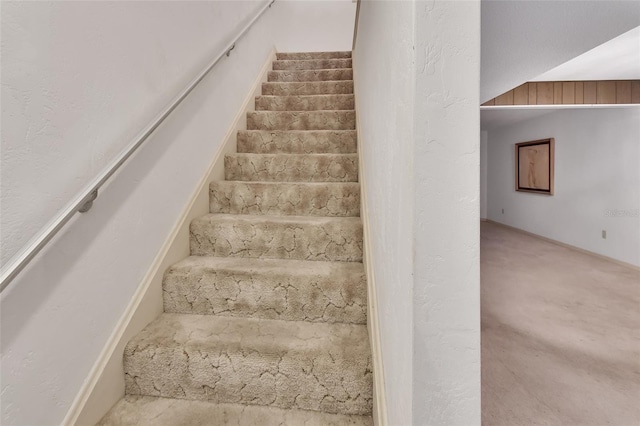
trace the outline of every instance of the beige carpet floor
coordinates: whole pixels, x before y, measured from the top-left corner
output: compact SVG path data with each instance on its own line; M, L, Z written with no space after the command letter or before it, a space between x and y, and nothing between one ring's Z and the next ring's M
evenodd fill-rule
M640 272L608 261L532 237L492 223L483 223L481 235L482 359L482 417L484 425L640 425Z

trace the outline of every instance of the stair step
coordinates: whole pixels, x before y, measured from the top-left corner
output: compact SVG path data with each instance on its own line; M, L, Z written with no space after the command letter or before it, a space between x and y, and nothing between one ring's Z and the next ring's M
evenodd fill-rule
M312 70L290 70L268 71L268 82L294 82L317 81L353 80L353 74L352 69L349 68L345 69Z
M273 61L273 70L302 70L325 69L352 68L352 59L308 59L302 60L298 59L296 60L279 60Z
M353 57L351 51L335 51L333 52L280 52L276 54L277 60L298 60L321 59L349 58Z
M247 130L355 130L355 111L351 110L345 110L343 111L301 111L297 112L283 111L255 111L247 113Z
M366 324L366 302L367 292L363 264L353 262L317 262L313 261L207 257L192 256L170 267L164 276L164 312L177 313L259 318L298 321Z
M288 131L242 130L237 133L237 153L284 153L288 154L319 153L357 153L357 136L355 130L342 130Z
M372 416L360 416L323 413L315 411L286 409L266 406L249 406L241 404L217 404L209 401L183 400L146 396L126 395L104 417L96 426L176 426L180 425L199 426L213 425L224 426L246 426L253 425L270 426L293 425L316 426L373 426Z
M243 215L210 214L192 220L190 227L190 246L192 255L201 256L236 257L309 260L322 261L362 262L362 223L359 217L343 217L285 216Z
M354 110L354 95L350 94L341 94L339 95L309 95L287 96L257 96L255 102L255 110L282 111L303 111L326 110Z
M372 370L367 328L363 325L318 323L178 314L164 313L130 341L125 349L124 362L126 394L144 395L196 400L208 400L220 403L236 403L322 411L338 414L370 415L372 408Z
M210 183L210 212L226 214L255 214L311 216L346 217L359 217L360 205L360 189L358 183L316 183L298 182L292 183L268 182L215 181Z
M277 95L281 96L296 95L308 95L331 94L350 94L354 93L353 88L353 80L341 80L337 81L296 82L266 82L262 84L262 95Z
M225 155L225 179L229 181L289 182L358 182L358 158L356 154L258 154L239 153Z

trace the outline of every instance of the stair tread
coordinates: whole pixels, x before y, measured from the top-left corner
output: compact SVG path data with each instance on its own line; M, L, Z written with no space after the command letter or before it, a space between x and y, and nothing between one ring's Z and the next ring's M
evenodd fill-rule
M247 113L247 124L248 130L355 130L355 110L321 110L319 111L254 111Z
M356 130L344 130L318 129L316 130L239 130L238 133L259 134L267 134L300 135L325 134L351 134L355 135Z
M286 260L202 257L192 256L168 268L163 281L165 312L288 320L293 321L328 322L366 324L366 283L363 264L340 262L321 262Z
M276 70L268 71L268 81L271 82L278 81L282 82L291 81L295 82L296 81L302 82L311 81L330 81L353 80L353 68L335 68L333 69L296 70Z
M357 154L328 154L324 153L294 154L270 154L236 153L225 155L225 179L231 181L249 181L260 182L264 181L279 182L358 182L358 159Z
M114 406L96 426L176 426L180 425L199 426L211 425L230 426L247 426L259 424L265 426L296 425L315 426L339 426L343 425L358 426L369 426L373 424L371 416L344 415L324 413L315 411L292 409L284 409L276 407L221 403L217 404L207 401L173 399L147 396L127 395Z
M352 68L352 62L351 58L321 58L319 59L286 59L273 61L273 70L290 70L297 69L302 70L321 69Z
M361 226L361 219L358 217L336 217L314 216L303 216L251 215L221 214L215 213L211 213L194 219L194 222L200 221L201 222L242 222L265 223L296 224L307 225L320 225L341 222L355 224Z
M279 354L289 352L304 352L334 348L347 357L360 355L367 352L368 337L366 325L360 324L329 323L301 321L289 321L254 318L242 318L225 316L163 313L130 341L127 352L140 348L155 347L175 347L205 350L254 350L268 354Z
M350 58L299 58L297 59L277 59L273 62L279 63L290 62L302 62L300 63L309 62L314 62L335 61L347 61L352 59Z
M197 269L202 269L220 271L250 271L258 273L273 273L293 275L328 275L336 271L342 271L345 273L351 273L363 271L363 264L354 262L311 261L303 260L279 259L237 258L229 258L206 256L190 256L173 265L169 271Z
M210 186L216 185L239 184L261 187L279 187L277 186L285 187L304 186L312 188L335 187L346 187L355 189L359 189L359 182L290 182L268 181L241 181L225 180L223 181L214 181L210 183ZM284 155L282 154L249 154L252 155ZM290 154L288 155L320 155L322 154ZM350 154L341 154L344 155L352 155Z
M317 95L288 95L284 96L278 95L263 95L255 97L255 106L256 110L276 111L316 111L339 110L354 110L354 94L319 94Z
M257 214L346 217L351 216L359 216L360 208L360 191L359 184L354 182L292 182L248 181L215 181L210 183L210 213Z
M190 225L190 242L191 254L208 256L264 258L328 261L362 262L362 223L359 217L291 216L220 214L215 213L199 217L193 220Z
M323 98L330 99L334 98L339 99L350 99L354 98L354 94L315 94L311 95L260 95L256 98L277 99L292 99L296 98L301 99L321 99Z
M282 408L306 409L344 414L370 415L372 406L371 358L366 325L265 319L242 318L227 316L164 313L145 328L127 344L124 354L124 363L126 390L128 394L207 400L218 402L276 406Z
M231 157L262 158L284 158L284 159L297 157L304 158L353 158L357 159L358 154L354 153L313 153L295 154L291 154L249 153L230 153L225 156Z
M278 60L295 59L323 59L352 58L352 51L329 51L327 52L278 52L276 56Z
M237 143L238 153L270 153L293 154L316 153L357 153L357 135L355 130L240 130L237 135Z
M292 94L302 95L309 94L353 94L353 80L335 80L333 81L320 81L298 82L264 82L262 85L262 94L266 95L271 94L289 95Z

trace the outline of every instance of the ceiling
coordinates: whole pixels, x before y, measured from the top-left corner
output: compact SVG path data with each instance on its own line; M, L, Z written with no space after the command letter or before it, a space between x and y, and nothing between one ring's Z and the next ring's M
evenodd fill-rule
M550 0L546 1L532 0L482 0L481 5L482 28L481 33L481 103L482 103L540 75L620 35L640 26L640 1L615 0L601 1L575 0Z
M480 108L480 129L490 131L502 127L515 124L524 121L537 117L558 112L562 110L591 109L624 109L631 108L640 110L640 105L629 105L625 104L615 105L593 105L566 105L540 106L536 105L532 106L507 106L503 107L489 106Z
M531 80L532 81L560 81L583 80L623 80L640 79L640 26L639 26L557 67Z
M481 109L481 130L485 130L489 131L504 126L513 124L533 118L552 113L554 109L541 108L533 109L520 109L514 108L508 109L502 108L504 109Z

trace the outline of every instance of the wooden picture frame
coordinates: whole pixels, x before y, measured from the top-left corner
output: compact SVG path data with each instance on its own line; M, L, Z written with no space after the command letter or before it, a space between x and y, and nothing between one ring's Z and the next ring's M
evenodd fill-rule
M555 142L554 138L517 143L515 145L515 190L521 192L526 192L550 195L554 195L554 148Z

